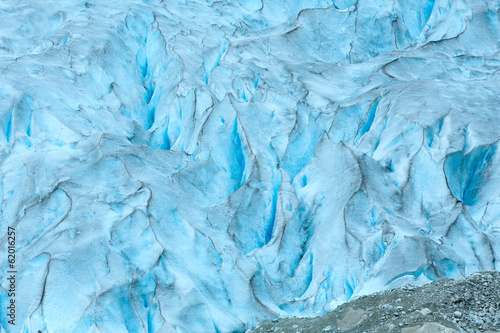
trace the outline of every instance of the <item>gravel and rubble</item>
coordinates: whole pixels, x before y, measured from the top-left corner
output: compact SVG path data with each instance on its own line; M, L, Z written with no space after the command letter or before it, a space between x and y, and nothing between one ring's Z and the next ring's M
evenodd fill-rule
M399 288L361 297L344 304L323 316L314 318L284 318L263 323L256 328L246 332L259 333L321 333L325 332L368 333L454 333L461 332L474 333L485 332L489 333L500 332L500 272L477 272L466 278L454 280L450 279L441 279L419 287L411 285L406 285Z

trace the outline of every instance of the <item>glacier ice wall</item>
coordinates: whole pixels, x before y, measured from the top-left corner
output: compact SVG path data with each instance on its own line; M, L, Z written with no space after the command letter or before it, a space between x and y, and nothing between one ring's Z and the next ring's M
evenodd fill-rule
M291 1L257 0L220 1L204 0L51 1L5 0L0 3L0 150L1 242L6 254L6 226L16 227L18 264L17 326L9 326L4 315L0 317L1 332L242 332L269 317L318 315L355 296L406 283L424 283L440 277L459 277L480 270L500 270L500 28L498 0L379 0ZM7 257L0 256L0 308L7 305Z

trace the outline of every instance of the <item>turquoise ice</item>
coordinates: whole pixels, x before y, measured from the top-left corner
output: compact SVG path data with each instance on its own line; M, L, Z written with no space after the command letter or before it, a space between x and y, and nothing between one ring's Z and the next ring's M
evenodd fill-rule
M17 228L17 324L14 328L0 315L0 332L246 332L265 318L320 315L351 298L408 283L422 284L443 277L458 278L479 270L500 270L500 11L498 1L452 0L292 0L185 1L135 0L55 0L51 1L5 0L0 2L0 243L5 250L7 226ZM7 256L0 255L0 305L3 310L9 300L6 291Z

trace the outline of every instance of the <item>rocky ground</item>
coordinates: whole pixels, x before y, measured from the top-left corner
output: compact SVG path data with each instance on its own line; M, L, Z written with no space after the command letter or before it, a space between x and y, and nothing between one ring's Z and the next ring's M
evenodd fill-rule
M427 333L484 332L500 332L500 272L480 272L460 280L441 279L427 285L419 287L408 285L399 288L361 297L344 304L324 316L313 318L293 318L281 319L263 323L251 332L256 333L266 332L301 333L339 332L356 333Z

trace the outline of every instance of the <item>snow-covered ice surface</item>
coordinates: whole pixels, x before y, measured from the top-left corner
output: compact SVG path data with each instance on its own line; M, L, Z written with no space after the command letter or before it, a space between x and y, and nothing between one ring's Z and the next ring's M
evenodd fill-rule
M440 277L459 277L480 270L500 270L500 12L498 0L353 0L315 1L238 0L233 1L75 0L46 1L6 0L0 1L0 244L1 310L7 307L7 225L17 228L17 326L8 325L4 310L0 319L1 332L242 332L263 320L275 317L321 315L349 298L409 282L422 284Z

